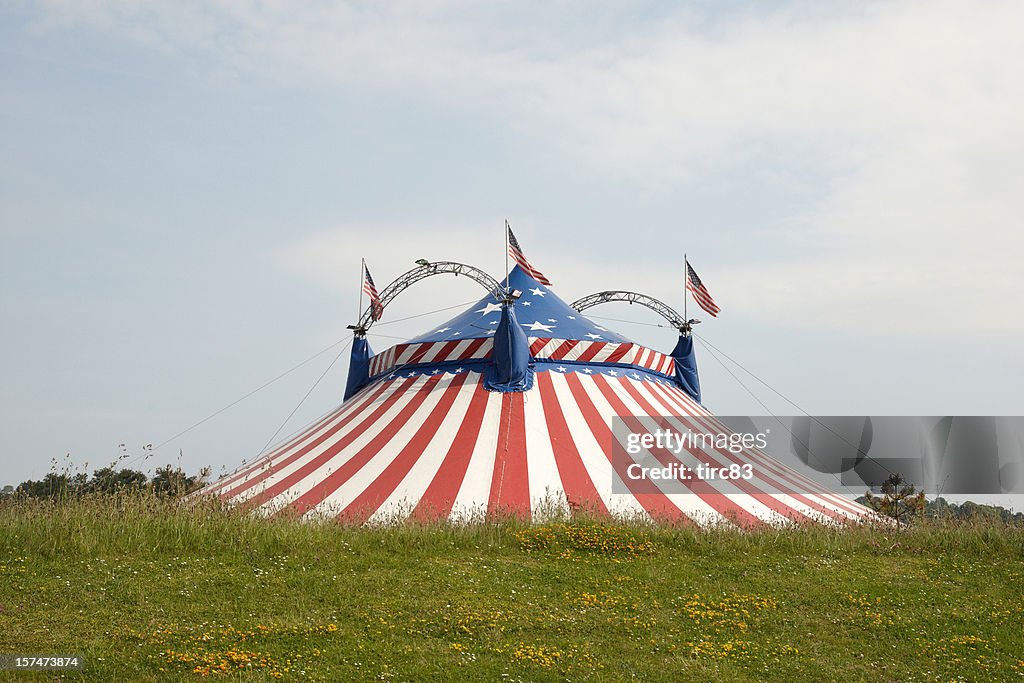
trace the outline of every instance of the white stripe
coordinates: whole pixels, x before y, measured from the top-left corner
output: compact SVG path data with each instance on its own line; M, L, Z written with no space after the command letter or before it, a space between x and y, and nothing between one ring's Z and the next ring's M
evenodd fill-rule
M555 394L569 431L589 477L602 501L611 514L619 515L628 519L638 518L650 521L650 516L639 502L614 470L595 434L591 431L579 406L572 394L565 375L549 372ZM584 386L593 388L593 380L580 378Z
M598 363L606 361L610 358L612 354L617 352L622 346L622 344L611 343L607 343L605 347L595 355L591 362Z
M617 362L627 364L635 364L637 356L639 355L639 348L635 345L630 344L630 350L623 355Z
M579 341L564 357L565 360L577 360L590 348L593 342Z
M410 361L422 345L420 344L409 344L404 346L400 352L396 352L397 356L395 362L396 366L404 365Z
M564 340L558 339L551 339L546 343L533 356L537 358L545 358L550 357L553 352L562 344Z
M428 443L411 468L395 489L383 502L378 510L369 518L369 522L393 521L406 518L421 499L429 486L435 478L458 432L466 418L470 403L476 391L484 391L482 384L482 375L476 375L475 379L470 377L459 390L454 402ZM439 387L434 391L443 391Z
M426 380L418 378L409 389L399 392L394 403L359 435L353 442L339 452L335 453L318 467L278 495L262 504L260 510L268 514L278 511L321 483L328 475L346 462L356 453L386 428L389 424L414 397L416 384ZM338 443L363 422L357 419L350 423L343 429L299 459L274 473L271 477L241 499L246 500L259 492L284 479L321 455L336 449ZM395 382L396 390L402 383Z
M566 493L555 460L551 437L549 433L539 390L533 389L524 402L525 435L531 515L534 521L546 521L545 517L556 511L565 516L569 509Z
M476 359L483 358L492 352L493 348L493 338L484 339L484 343L469 357Z
M453 521L467 521L481 519L486 514L492 477L496 455L502 398L502 394L497 392L489 392L479 434L467 467L466 473L455 500L449 518Z
M267 471L274 471L278 464L303 448L355 412L362 412L369 403L369 393L345 405L328 420L318 426L314 424L311 428L293 440L283 449L278 449L260 458L239 471L245 474L239 479L230 483L222 483L219 490L230 491L249 482ZM241 492L230 497L232 502L244 500L253 495L246 492ZM392 388L384 392L381 398L385 398L396 389ZM262 490L264 484L258 484L255 488ZM353 421L358 422L358 418Z
M422 402L387 442L371 455L367 461L350 477L313 508L305 513L304 517L310 519L336 515L340 512L381 475L387 466L391 463L414 436L441 400L453 380L450 376L438 380ZM337 462L336 470L345 462L357 456L359 449L347 448L342 458L336 457L331 460ZM422 390L427 381L425 377L419 377L407 391L410 399ZM386 428L392 420L381 419L382 427ZM317 477L316 482L327 478L325 476ZM386 430L382 428L377 434Z
M419 353L416 354L415 359L415 363L426 363L435 360L436 355L447 345L447 342L433 342L420 345Z
M437 360L443 361L447 361L460 359L462 355L469 347L473 343L474 339L462 339L458 343L445 357Z

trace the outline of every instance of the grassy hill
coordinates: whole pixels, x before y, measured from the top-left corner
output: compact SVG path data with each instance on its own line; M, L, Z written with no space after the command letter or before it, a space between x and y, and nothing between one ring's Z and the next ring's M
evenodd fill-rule
M213 509L186 509L171 501L148 496L94 496L68 502L10 501L0 504L0 653L77 653L85 656L87 671L66 676L97 680L472 680L503 681L608 680L1006 681L1024 678L1024 529L995 522L928 522L908 531L816 528L738 532L583 522L532 527L506 522L459 528L447 526L356 529L284 519L261 520ZM0 680L53 680L54 674L0 672Z

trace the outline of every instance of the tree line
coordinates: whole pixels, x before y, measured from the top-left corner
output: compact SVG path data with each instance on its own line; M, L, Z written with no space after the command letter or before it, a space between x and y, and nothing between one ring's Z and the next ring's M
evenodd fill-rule
M106 494L147 491L171 497L179 497L200 489L206 482L209 470L205 469L196 474L190 475L178 467L169 464L156 469L152 477L141 471L108 467L99 468L89 476L85 473L50 472L40 480L27 480L15 486L7 485L0 489L0 497L48 498L53 499L75 497L90 494Z

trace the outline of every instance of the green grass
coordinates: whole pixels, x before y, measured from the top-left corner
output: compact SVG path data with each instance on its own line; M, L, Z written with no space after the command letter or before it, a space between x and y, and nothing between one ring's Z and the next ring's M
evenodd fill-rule
M509 522L467 526L402 526L368 529L257 519L210 508L189 509L148 496L80 499L61 505L28 501L0 503L0 653L82 653L88 671L66 675L70 680L194 680L206 674L219 680L474 680L503 681L618 680L999 681L1024 679L1024 529L988 522L927 523L909 530L808 528L751 532L707 531L596 522L558 523L532 528ZM0 680L52 680L54 675L0 672Z

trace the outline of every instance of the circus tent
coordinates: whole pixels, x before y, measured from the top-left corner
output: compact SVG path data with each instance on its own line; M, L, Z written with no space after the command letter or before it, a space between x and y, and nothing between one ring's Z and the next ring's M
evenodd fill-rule
M613 430L725 433L728 429L701 405L691 337L684 327L675 349L667 354L642 346L600 325L558 297L552 289L517 266L487 296L451 320L415 338L372 355L362 326L357 326L345 399L337 408L263 456L208 486L203 492L263 514L296 514L311 518L331 517L354 524L402 520L465 520L507 515L537 522L557 513L646 518L687 524L751 526L811 521L831 523L865 519L872 514L865 508L816 484L752 446L736 450L707 443L675 450L653 446L633 457L622 450ZM743 469L750 477L662 481L634 476L640 463Z

